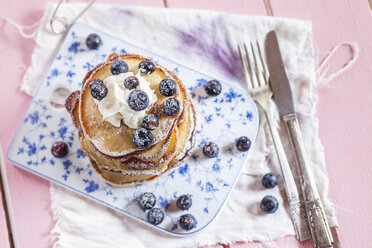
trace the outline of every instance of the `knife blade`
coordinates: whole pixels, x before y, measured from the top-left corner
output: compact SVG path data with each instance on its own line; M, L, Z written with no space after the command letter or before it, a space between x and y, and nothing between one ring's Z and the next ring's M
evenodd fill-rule
M275 31L271 31L266 35L265 47L268 67L270 74L270 86L274 96L274 100L278 106L279 112L286 125L286 129L290 139L295 158L295 162L299 176L303 198L304 198L304 206L307 217L308 224L315 247L327 247L332 246L333 240L332 236L324 211L315 182L314 181L304 147L301 132L296 113L292 93L281 55L278 40Z

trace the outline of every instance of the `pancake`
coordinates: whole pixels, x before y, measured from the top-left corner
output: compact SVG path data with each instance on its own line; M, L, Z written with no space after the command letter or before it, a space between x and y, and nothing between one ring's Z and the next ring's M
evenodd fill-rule
M85 78L80 95L79 108L79 118L84 135L88 138L99 151L108 156L117 157L123 156L140 150L131 141L134 130L122 123L120 127L116 127L105 121L102 121L102 116L90 93L89 84L92 80L97 79L103 80L111 75L110 67L113 61L121 59L128 63L129 71L135 74L138 72L138 64L146 58L136 55L126 54L124 55L113 55L105 62L100 64L93 69L89 76ZM168 98L160 94L157 90L156 95L158 99L153 107L146 114L155 113L159 118L159 125L157 129L152 132L154 138L153 145L166 138L178 117L164 115L161 110L164 101ZM157 69L152 73L144 76L150 83L151 89L158 89L159 82L163 79L171 77L168 71L159 65L155 63ZM186 96L182 90L179 90L174 97L181 103L184 103ZM183 89L178 82L178 89ZM183 112L181 108L179 115Z
M190 146L186 146L186 144L183 144L183 149L179 149L179 151L183 152L183 156L178 159L175 158L180 155L180 153L176 154L170 163L165 167L160 170L146 170L148 171L140 170L125 170L117 172L115 171L105 170L99 167L94 160L90 160L91 165L100 176L104 180L109 183L113 185L120 186L129 186L135 184L142 184L153 180L166 173L173 168L181 165L186 162L191 155L195 142L194 135L195 129L195 125L191 132L191 135L187 135L191 138L186 142L190 144Z
M153 162L151 163L159 162L160 158L166 153L169 152L169 148L171 145L173 131L168 136L168 137L154 146L150 149L142 150L142 151L117 158L122 162L128 161L134 158L140 160L144 162ZM80 125L79 116L79 104L78 106L79 98L79 91L75 91L69 96L66 101L66 108L71 115L72 120L74 125L79 131L81 136L82 130ZM115 160L115 158L103 154L98 150L91 144L88 145L92 147L91 148L96 150L100 155L106 158L111 160ZM174 132L173 128L172 129Z
M171 144L167 150L167 154L157 163L143 163L142 161L138 161L133 159L125 162L122 162L119 160L108 159L107 157L103 156L96 152L94 147L93 147L91 142L84 135L81 139L81 144L82 150L86 151L89 157L95 161L98 167L107 170L111 170L117 172L128 170L138 169L139 171L143 171L147 169L144 164L146 164L148 168L153 169L153 168L157 169L161 169L161 167L166 165L172 161L176 154L176 149L178 145L178 130L174 129L172 137Z
M103 169L112 170L118 172L122 170L135 169L142 170L151 169L155 169L159 170L170 163L170 162L178 157L178 161L184 156L182 152L186 145L186 141L190 139L195 128L194 118L194 114L193 109L191 104L189 104L189 109L185 112L187 117L186 119L173 130L172 135L170 135L171 139L167 148L164 153L165 155L159 159L154 161L148 162L144 162L140 160L133 157L125 161L118 159L114 159L100 154L96 152L90 141L84 136L82 137L81 142L81 146L83 150L88 151L92 159L96 162L97 166Z
M112 75L110 67L113 62L120 59L126 62L130 71L136 74L138 70L138 64L147 58L138 55L128 54L114 54L110 55L108 59L88 72L84 79L81 91L75 91L66 99L65 108L70 114L74 125L78 130L82 150L89 158L92 167L107 182L114 185L127 185L143 183L155 179L169 170L183 163L190 155L193 147L196 122L195 110L185 87L177 76L163 67L155 63L156 67L155 71L148 75L142 75L150 84L150 88L155 90L157 101L146 110L146 114L154 113L158 117L159 126L151 132L154 138L152 145L146 149L139 149L133 144L132 134L136 129L129 128L122 120L119 128L110 123L102 120L102 116L90 93L89 84L93 79L104 79ZM163 96L158 89L160 81L165 78L172 78L176 83L179 89L174 96L181 104L180 112L175 116L168 116L162 113L163 102L169 97Z

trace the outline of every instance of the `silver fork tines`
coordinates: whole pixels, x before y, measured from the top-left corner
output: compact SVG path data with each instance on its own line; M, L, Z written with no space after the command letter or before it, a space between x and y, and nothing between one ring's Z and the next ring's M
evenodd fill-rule
M238 48L242 67L248 91L259 107L260 105L263 110L269 126L281 170L287 198L287 200L290 206L290 212L297 236L300 241L310 239L310 233L307 225L306 218L301 209L300 199L298 190L284 151L276 126L277 126L271 116L269 105L273 94L269 86L269 73L264 56L264 55L257 40L255 47L251 41L249 50L244 43L245 57L239 45Z
M262 65L263 71L263 76L265 81L268 82L269 82L269 73L268 68L264 59L263 54L258 41L256 41L257 45L258 51Z
M268 100L272 97L272 93L269 87L269 74L266 63L263 56L263 53L257 40L256 45L256 49L258 52L256 52L254 46L252 42L250 42L250 49L248 49L246 44L244 44L245 55L245 60L241 50L240 46L238 46L239 53L247 87L249 92L252 96L256 102L258 102L265 110L268 106ZM258 53L259 56L255 55ZM247 63L249 64L247 68Z

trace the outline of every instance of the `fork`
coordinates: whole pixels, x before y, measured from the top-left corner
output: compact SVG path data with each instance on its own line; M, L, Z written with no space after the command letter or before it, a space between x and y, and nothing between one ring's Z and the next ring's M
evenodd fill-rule
M297 238L301 241L309 240L311 237L306 219L306 214L301 205L299 194L294 178L282 145L278 131L276 127L276 124L271 116L270 109L270 102L273 94L269 86L269 72L258 41L256 41L256 50L250 41L250 49L244 44L245 56L248 63L248 66L247 66L242 52L239 45L238 48L242 67L248 91L258 106L260 106L266 117L276 151L283 178L287 198L290 208L290 212L294 226Z

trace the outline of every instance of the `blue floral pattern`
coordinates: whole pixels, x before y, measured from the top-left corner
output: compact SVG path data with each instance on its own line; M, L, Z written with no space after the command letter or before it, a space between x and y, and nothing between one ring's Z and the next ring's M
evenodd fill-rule
M146 222L146 212L139 208L136 199L142 192L154 192L157 198L156 206L165 209L165 219L160 225L155 227L164 231L182 235L193 233L202 230L219 212L237 179L247 154L238 152L235 146L236 139L243 135L247 136L254 142L258 127L258 114L252 99L242 90L223 82L223 91L218 97L211 97L206 94L203 87L212 78L109 35L82 24L74 24L68 33L31 104L8 150L7 154L10 161L23 168L58 184L62 185L112 208ZM72 124L69 114L63 109L56 109L49 104L48 100L56 88L64 87L72 92L80 88L86 72L95 65L105 60L110 53L129 51L153 58L167 68L173 68L186 85L194 102L198 117L195 148L191 157L187 162L155 180L144 184L126 187L113 187L106 183L93 171L86 156L80 148L77 130ZM178 217L185 212L193 213L198 222L197 227L190 231L184 231L178 225ZM184 193L192 196L193 205L188 211L167 211L174 205L177 198ZM63 159L53 157L50 151L51 145L57 141L65 141L69 147L69 154ZM204 144L209 141L216 142L220 148L219 156L212 159L205 158L201 150ZM103 43L97 50L88 50L85 44L85 37L94 32L101 36Z

